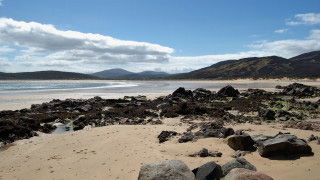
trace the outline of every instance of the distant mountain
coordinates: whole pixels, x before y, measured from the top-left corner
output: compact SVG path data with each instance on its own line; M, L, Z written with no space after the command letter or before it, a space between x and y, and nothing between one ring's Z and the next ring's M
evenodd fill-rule
M169 78L178 79L222 79L245 78L279 78L283 77L300 78L315 78L320 77L320 51L313 52L307 53L288 59L276 56L244 58L239 60L231 60L220 62L211 66L197 70L187 73L172 76Z
M85 74L69 72L53 71L39 71L37 72L31 72L11 73L6 73L0 72L0 80L66 80L85 79L98 79L97 77Z
M98 72L91 74L91 75L102 78L107 78L111 79L116 78L114 79L120 78L124 76L131 75L129 74L134 74L133 72L127 71L123 69L117 68L119 69L114 69L106 70Z
M167 77L171 74L169 74L164 72L148 71L144 71L139 73L135 73L121 69L109 69L111 70L107 70L91 74L91 75L96 76L101 78L112 79L151 79Z

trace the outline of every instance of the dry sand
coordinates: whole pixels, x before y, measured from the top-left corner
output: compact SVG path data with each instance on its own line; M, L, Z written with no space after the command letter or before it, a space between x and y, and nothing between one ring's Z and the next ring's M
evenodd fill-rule
M87 179L137 179L141 164L174 159L179 159L186 163L190 170L210 161L214 161L221 165L232 159L231 156L234 152L226 143L226 139L212 138L201 139L195 142L178 143L177 137L159 145L157 137L162 130L172 130L181 133L185 131L188 126L183 124L179 127L177 119L167 119L165 125L144 125L133 126L127 125L118 125L102 127L56 135L47 135L41 138L38 137L27 140L17 141L16 144L21 144L12 146L7 149L0 152L0 179ZM260 157L257 151L245 156L247 160L257 167L258 171L266 173L275 179L320 179L320 146L315 142L311 142L310 145L314 151L314 156L308 157L304 157L294 160L274 160ZM290 129L283 130L279 125L273 124L258 125L246 124L231 126L235 129L245 129L251 135L262 133L266 135L276 135L279 131L286 132L291 132L299 137L305 139L312 134L320 136L320 132L315 132L302 130ZM208 157L204 158L196 157L188 157L188 154L197 152L203 148L206 148L212 151L219 151L223 153L222 157Z

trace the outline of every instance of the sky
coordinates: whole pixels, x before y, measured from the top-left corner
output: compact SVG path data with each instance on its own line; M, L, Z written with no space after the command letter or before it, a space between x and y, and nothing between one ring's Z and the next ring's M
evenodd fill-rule
M208 66L224 60L239 59L248 57L277 56L290 58L303 53L320 50L320 0L210 0L77 0L56 0L52 1L34 0L0 0L0 72L25 72L45 70L54 70L74 72L91 73L114 68L122 68L130 71L137 72L148 70L162 71L170 73L176 73L187 72Z

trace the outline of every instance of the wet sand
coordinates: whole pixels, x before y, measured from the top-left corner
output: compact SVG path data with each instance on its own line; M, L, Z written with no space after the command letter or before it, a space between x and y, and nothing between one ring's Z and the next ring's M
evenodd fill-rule
M314 86L320 87L320 80L314 81L316 80L258 80L254 81L250 80L214 81L204 80L206 81L124 81L127 82L134 83L138 85L134 87L101 88L83 89L55 90L25 91L0 91L0 110L15 110L25 108L30 108L31 104L37 104L50 101L54 99L63 99L72 98L76 99L81 98L85 99L92 98L95 96L99 96L103 98L122 98L126 96L146 95L150 99L160 96L169 94L180 87L184 87L187 89L193 90L197 88L203 88L216 91L227 85L231 85L240 90L251 88L258 88L270 91L276 91L275 86L278 85L287 85L296 82Z

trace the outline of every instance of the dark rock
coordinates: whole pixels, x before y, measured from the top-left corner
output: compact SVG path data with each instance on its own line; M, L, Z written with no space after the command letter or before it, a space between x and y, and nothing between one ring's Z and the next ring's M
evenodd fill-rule
M273 178L263 173L258 172L247 169L241 168L234 168L236 169L232 169L224 178L224 180L273 180Z
M309 142L314 141L318 139L318 137L313 135L312 133L308 139Z
M195 138L194 137L193 133L189 132L187 132L183 134L181 138L178 139L179 144L180 143L183 143L191 141Z
M188 90L184 90L186 89L182 87L180 87L172 93L173 97L180 97L178 96L185 97L192 97L193 95L192 91Z
M229 138L227 143L232 149L236 150L247 151L254 150L254 142L250 136L246 134L242 135L235 135Z
M265 119L266 120L275 120L275 115L276 113L272 110L268 110L270 109L266 110L263 110L259 111L259 116Z
M222 176L226 176L232 169L238 168L242 168L251 170L255 171L257 170L255 166L254 166L249 162L245 159L243 158L236 158L228 162L223 165L222 165L221 169L222 167Z
M251 94L254 95L263 95L267 93L265 90L257 89L248 89L247 91L251 96Z
M305 85L297 83L294 83L284 87L282 93L284 94L298 96L303 97L307 97L315 95L319 93L319 89L315 87Z
M217 96L224 97L236 97L240 94L238 90L235 89L230 85L227 86L219 90L217 94L219 95Z
M192 172L186 165L186 164L179 160L170 160L166 161L160 162L155 163L145 164L141 167L139 174L138 180L194 180L195 178L194 174Z
M209 162L191 171L194 173L195 177L196 180L219 180L221 176L221 172L222 173L220 165L219 165L214 162Z
M287 112L289 111L281 110L280 110L277 112L278 116L278 117L282 117L291 116L291 113Z
M260 155L264 157L269 157L279 155L288 155L286 156L295 155L311 155L312 151L311 147L307 144L305 140L297 138L295 135L287 134L279 134L269 139L262 141L258 141L258 150Z
M212 137L225 138L233 134L234 134L234 130L231 128L226 128L222 126L222 124L215 122L211 122L202 125L200 130L194 134L197 136L202 136L206 138L208 137Z
M209 156L209 152L208 149L204 148L199 152L199 156L202 157L208 157Z
M177 132L173 131L163 131L159 134L161 135L158 135L159 143L161 143L167 141L170 137L178 135L177 134Z
M252 140L255 142L253 143L258 143L258 141L262 141L272 138L272 136L268 136L261 134L257 135L255 135L251 136Z

